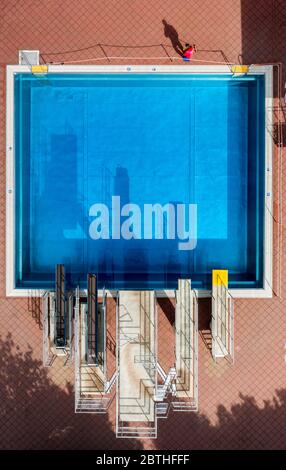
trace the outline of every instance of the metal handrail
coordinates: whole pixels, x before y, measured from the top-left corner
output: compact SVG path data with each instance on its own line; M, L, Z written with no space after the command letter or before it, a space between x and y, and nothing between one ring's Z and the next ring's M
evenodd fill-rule
M181 300L180 307L185 311L185 315L184 331L179 330L181 340L183 337L184 345L184 353L179 359L181 364L184 365L180 370L184 372L181 376L183 383L189 382L192 376L192 386L188 388L192 395L192 409L196 410L198 406L198 297L196 291L191 289L191 285L189 282L189 287L185 294L191 305L186 305L186 301ZM176 400L177 409L181 402ZM189 309L191 309L190 314L192 311L192 315L189 314ZM177 297L176 304L179 300ZM184 408L185 406L185 402L183 402Z
M79 317L80 300L79 287L77 287L76 292L76 301L74 311L74 323L75 329L74 327L75 339L75 351L74 355L75 361L75 412L77 411L77 407L80 397L80 359L79 340L80 334L79 329L80 315Z
M42 298L43 304L43 359L43 365L46 367L50 367L55 357L55 356L50 349L50 336L49 331L50 327L49 322L49 308L50 294L49 292L45 292Z

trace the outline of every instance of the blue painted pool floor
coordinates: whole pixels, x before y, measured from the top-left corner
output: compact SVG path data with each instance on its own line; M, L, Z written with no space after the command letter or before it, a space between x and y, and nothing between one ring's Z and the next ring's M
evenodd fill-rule
M247 271L248 143L248 87L243 83L230 87L228 81L210 86L204 82L173 86L155 86L137 81L134 87L121 86L119 82L108 87L103 83L93 87L79 86L71 88L67 86L35 86L31 88L30 180L30 268L33 273L54 272L55 263L65 263L71 272L84 274L90 271L137 275L144 274L151 279L152 273L182 275L205 274L216 268L225 268L236 274ZM192 203L197 205L197 245L194 251L179 251L177 240L92 240L89 235L89 227L93 218L89 216L90 207L96 203L104 203L110 208L113 195L120 195L122 204L134 203L143 208L143 204Z

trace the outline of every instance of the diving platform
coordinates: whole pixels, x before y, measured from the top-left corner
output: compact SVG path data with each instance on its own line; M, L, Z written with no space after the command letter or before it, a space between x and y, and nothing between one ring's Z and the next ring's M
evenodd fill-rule
M56 280L55 285L55 290L53 291L46 292L43 297L43 364L49 367L57 356L65 356L67 360L72 358L73 326L73 294L65 291L65 269L63 264L56 265L55 276Z
M106 413L110 400L109 392L108 388L110 383L107 379L106 360L106 296L104 293L102 302L98 302L97 285L96 275L88 274L88 283L87 296L80 296L79 287L76 292L75 315L75 412Z
M175 329L176 339L175 348L176 362L175 366L176 372L176 400L174 408L178 410L181 408L185 410L192 410L196 411L198 407L198 300L195 292L191 287L191 281L187 279L178 279L178 289L176 293L175 322Z
M102 307L105 305L105 294L103 294L104 302L99 305L98 300L97 275L93 274L88 274L87 285L88 285L87 294L87 351L86 351L88 363L90 364L94 364L104 370L105 364L105 335L105 308Z
M68 333L67 329L68 325L66 319L66 307L65 284L65 268L63 264L57 264L56 267L56 275L55 298L55 335L54 340L56 348L64 348L66 344L67 340Z
M120 291L118 296L117 313L117 356L118 372L117 395L117 418L116 431L117 437L145 437L152 438L157 436L157 423L155 405L157 367L156 348L156 321L155 296L153 291Z
M211 324L212 336L212 354L214 359L225 357L233 361L234 347L234 321L233 298L232 298L228 288L228 270L212 270L212 320Z

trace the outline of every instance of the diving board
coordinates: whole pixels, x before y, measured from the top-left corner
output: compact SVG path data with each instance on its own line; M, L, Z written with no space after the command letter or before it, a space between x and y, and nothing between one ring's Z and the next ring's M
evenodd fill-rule
M119 291L117 315L117 358L118 368L117 401L117 422L116 429L117 437L156 437L157 429L157 423L155 407L156 373L156 324L155 297L153 291Z
M72 292L65 292L65 269L63 264L57 264L55 271L55 291L45 292L43 296L43 362L44 366L50 366L53 362L56 356L65 356L67 360L72 361L73 339L73 307L74 297Z
M56 303L55 292L45 292L43 296L43 366L51 366L57 356L65 356L68 361L72 360L73 336L73 297L70 293L66 307L65 330L65 344L59 345L57 333Z
M93 361L90 362L89 351L89 332L88 303L80 301L79 289L78 288L76 293L75 316L75 412L105 413L110 400L105 394L106 376L101 367ZM104 307L100 304L98 308L104 311Z
M191 281L187 279L179 279L176 294L175 328L176 336L176 395L177 399L175 403L174 409L192 410L196 411L198 407L198 315L197 298L195 292L191 287Z
M56 275L55 298L55 334L54 343L57 348L63 348L66 346L67 338L67 328L66 309L65 286L65 268L63 264L56 264Z
M87 359L89 363L94 362L96 365L98 361L98 345L97 341L98 327L98 303L97 280L96 275L92 274L88 274L87 285L87 310L88 314L87 319Z
M228 289L228 270L212 270L212 320L211 324L212 334L212 354L215 359L221 357L227 357L233 360L234 323L233 314L233 300Z

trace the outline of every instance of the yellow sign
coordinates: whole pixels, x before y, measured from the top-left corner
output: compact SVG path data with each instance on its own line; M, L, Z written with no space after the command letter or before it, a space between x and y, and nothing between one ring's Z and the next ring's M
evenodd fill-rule
M212 282L213 286L216 286L223 285L226 287L228 287L228 270L213 270L212 273Z
M232 73L237 74L247 74L249 70L249 66L245 65L233 65L231 68Z
M32 73L34 74L41 73L39 74L47 73L48 71L48 66L46 65L33 65L32 68Z

